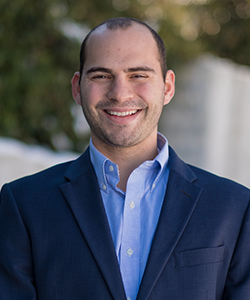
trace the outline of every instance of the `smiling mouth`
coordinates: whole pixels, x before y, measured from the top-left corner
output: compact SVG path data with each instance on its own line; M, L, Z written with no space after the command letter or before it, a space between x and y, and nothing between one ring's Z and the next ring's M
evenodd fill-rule
M130 116L135 114L140 110L134 110L121 112L108 110L105 110L106 113L112 116L116 116L121 117Z

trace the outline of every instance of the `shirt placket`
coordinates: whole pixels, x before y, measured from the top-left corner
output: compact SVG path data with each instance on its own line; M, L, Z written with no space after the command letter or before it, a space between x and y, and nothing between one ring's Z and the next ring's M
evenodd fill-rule
M126 194L124 206L123 221L123 229L121 242L120 261L120 267L124 285L127 296L127 299L135 300L137 295L139 284L140 256L139 258L140 250L140 201L142 197L143 186L142 185L143 181L141 175L139 177L135 170L134 173L132 173L127 186ZM131 187L130 182L134 183Z

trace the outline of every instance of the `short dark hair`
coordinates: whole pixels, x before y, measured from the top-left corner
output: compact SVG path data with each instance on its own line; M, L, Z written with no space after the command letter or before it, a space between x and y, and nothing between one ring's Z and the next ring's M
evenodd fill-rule
M159 53L160 58L160 62L162 71L163 79L165 81L166 72L167 72L166 54L166 50L163 42L161 38L150 26L143 22L139 20L127 17L120 17L116 18L112 18L105 21L100 24L90 31L82 42L80 52L80 76L79 83L80 83L82 75L84 65L86 57L86 45L88 40L91 35L95 30L103 25L106 25L108 29L112 30L121 29L125 29L131 26L133 22L138 23L148 28L156 42Z

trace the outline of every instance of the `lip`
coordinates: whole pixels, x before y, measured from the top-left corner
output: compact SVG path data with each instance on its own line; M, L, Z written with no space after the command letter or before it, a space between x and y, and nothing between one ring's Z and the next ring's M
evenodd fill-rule
M121 110L117 109L104 109L103 111L108 119L115 123L122 124L133 121L133 120L137 118L137 117L141 111L141 109L125 109Z
M115 110L105 110L106 113L112 116L124 117L129 116L136 114L139 110L138 109L134 109L132 110L119 111Z

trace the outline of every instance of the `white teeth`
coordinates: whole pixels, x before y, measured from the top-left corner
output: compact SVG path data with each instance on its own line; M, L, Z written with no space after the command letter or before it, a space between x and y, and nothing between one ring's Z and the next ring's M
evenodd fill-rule
M134 114L138 111L136 110L131 110L133 111L121 112L111 111L107 111L108 114L117 116L122 117Z

